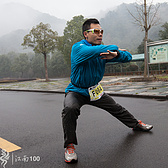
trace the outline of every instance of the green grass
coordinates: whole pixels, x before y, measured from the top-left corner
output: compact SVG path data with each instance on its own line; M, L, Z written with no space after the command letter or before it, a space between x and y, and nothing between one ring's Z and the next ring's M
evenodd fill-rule
M159 75L155 77L158 79L168 79L168 75L161 76Z

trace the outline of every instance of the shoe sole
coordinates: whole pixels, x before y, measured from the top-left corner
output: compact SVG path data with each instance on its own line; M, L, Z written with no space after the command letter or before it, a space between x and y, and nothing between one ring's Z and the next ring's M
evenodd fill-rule
M65 160L66 163L77 163L78 161L79 160L72 159L71 161Z
M141 131L146 132L150 131L153 127L153 125L150 129L146 130L140 128L132 129L134 131Z

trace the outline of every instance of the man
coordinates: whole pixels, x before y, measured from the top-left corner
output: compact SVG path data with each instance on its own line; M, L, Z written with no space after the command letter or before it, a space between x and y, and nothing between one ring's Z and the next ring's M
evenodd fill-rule
M76 128L78 116L80 115L80 109L83 105L87 104L95 106L101 108L105 110L115 117L127 126L136 130L149 131L154 127L151 125L145 124L140 121L137 121L132 114L131 114L123 107L115 102L108 94L104 93L103 89L99 82L102 80L104 74L105 68L105 64L108 62L126 62L131 61L132 57L130 53L123 49L119 49L116 45L102 45L103 31L97 19L89 19L84 22L82 29L84 37L85 39L78 42L73 45L71 53L71 82L68 86L65 91L66 94L64 102L64 108L62 112L62 121L63 125L64 135L65 160L67 163L76 162L77 160L77 155L75 151L74 145L77 145Z

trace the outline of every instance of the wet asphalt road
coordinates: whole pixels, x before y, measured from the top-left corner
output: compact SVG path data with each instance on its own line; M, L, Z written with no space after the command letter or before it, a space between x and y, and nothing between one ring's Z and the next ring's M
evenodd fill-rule
M5 139L21 147L23 149L17 151L11 152L6 168L168 168L168 101L161 101L149 99L113 97L115 100L126 108L137 118L145 122L153 124L154 126L153 130L149 133L141 132L135 132L125 126L116 119L104 111L95 107L87 106L82 107L81 115L78 120L78 125L77 132L79 145L76 148L79 160L77 164L66 164L64 160L63 137L61 121L61 112L63 105L64 94L58 94L37 93L19 92L10 92L0 91L0 137ZM27 158L26 162L18 160L24 158ZM31 161L33 157L35 161Z

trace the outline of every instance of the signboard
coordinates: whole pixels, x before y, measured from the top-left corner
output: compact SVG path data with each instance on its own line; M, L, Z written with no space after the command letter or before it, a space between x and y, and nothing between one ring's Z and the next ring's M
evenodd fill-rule
M168 41L161 41L159 42L154 42L150 44L149 42L148 46L149 58L149 63L153 64L156 63L168 63Z

